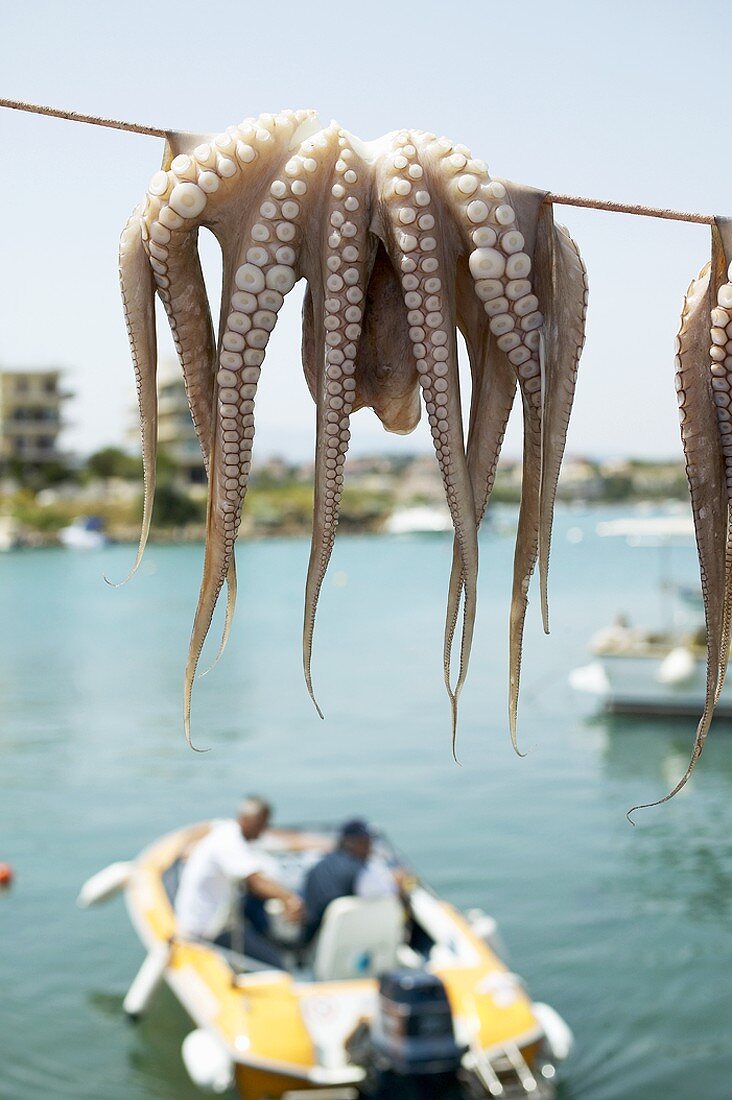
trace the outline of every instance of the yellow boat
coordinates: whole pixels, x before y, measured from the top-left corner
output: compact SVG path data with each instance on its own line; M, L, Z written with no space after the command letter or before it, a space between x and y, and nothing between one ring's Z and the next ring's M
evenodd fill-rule
M129 914L148 955L125 998L125 1010L135 1018L145 1010L159 984L165 979L196 1026L183 1042L182 1057L193 1082L207 1092L235 1094L247 1100L345 1100L358 1097L406 1095L425 1086L433 1097L442 1085L470 1097L552 1097L557 1064L568 1055L573 1040L569 1028L550 1006L531 1002L520 979L503 962L494 920L478 909L463 915L415 879L403 898L339 899L328 906L316 941L304 956L275 912L271 921L288 968L276 971L240 954L178 936L172 902L182 861L212 824L205 823L178 830L153 843L132 862L114 864L95 875L83 886L78 903L85 908L124 890ZM276 863L280 880L293 889L336 836L335 828L290 830L291 844L264 837L259 843ZM392 847L382 836L377 843L382 858L395 859Z

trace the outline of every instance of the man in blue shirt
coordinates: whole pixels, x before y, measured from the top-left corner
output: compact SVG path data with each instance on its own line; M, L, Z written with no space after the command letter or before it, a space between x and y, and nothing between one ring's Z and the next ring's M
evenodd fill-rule
M356 896L363 897L381 897L395 895L398 891L397 880L384 863L371 859L374 834L366 822L358 818L345 822L341 829L337 847L321 859L307 874L303 889L304 914L303 939L304 944L311 942L319 929L324 914L330 902L342 897Z

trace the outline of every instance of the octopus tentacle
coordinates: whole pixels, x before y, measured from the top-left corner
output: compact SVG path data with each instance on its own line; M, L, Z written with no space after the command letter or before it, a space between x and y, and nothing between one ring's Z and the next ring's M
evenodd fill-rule
M717 684L714 701L716 707L725 684L728 666L732 633L732 503L728 502L727 509L727 534L725 551L723 615Z
M182 370L189 409L201 450L206 474L210 477L210 456L213 434L213 402L217 362L215 338L197 244L197 232L187 233L182 229L170 231L156 219L150 225L148 248L151 261L157 260L154 274L169 322L171 333ZM216 665L223 654L230 634L237 592L235 560L232 556L227 578L228 591L225 620L218 652L208 671ZM171 161L181 171L186 154L180 154ZM199 154L210 148L206 145L197 147Z
M549 621L547 587L554 506L576 384L578 363L584 346L588 293L586 269L575 243L565 228L554 223L552 206L546 203L540 212L536 257L536 280L537 292L545 320L545 369L542 429L542 459L539 549L539 567L543 626L545 633L549 634Z
M465 455L460 401L455 326L455 269L458 253L457 241L435 237L435 226L443 221L442 198L446 190L443 163L448 150L429 135L402 133L397 137L392 157L381 181L382 203L388 231L387 248L402 273L402 283L413 348L434 444L455 531L462 572L464 597L459 676L454 690L450 690L449 664L443 669L451 701L454 752L457 721L457 703L467 672L476 611L478 555L474 500Z
M480 527L494 484L498 460L517 387L515 372L487 326L481 301L472 293L472 281L466 264L459 263L457 276L458 324L466 341L473 382L467 448L467 463L475 500L476 522ZM462 585L458 547L454 541L448 600L444 644L444 663L449 666L455 629L457 625Z
M338 520L344 479L343 473L350 435L350 419L356 392L355 370L362 327L364 302L373 256L368 230L370 218L370 173L355 153L345 133L339 130L338 154L325 212L327 219L325 255L325 266L314 295L316 321L314 331L322 335L315 350L321 368L317 372L317 417L313 530L306 582L303 633L303 667L307 689L319 716L324 717L314 693L311 668L314 628L319 597L332 552Z
M135 377L141 432L143 471L143 514L137 552L132 568L122 582L112 583L105 576L105 581L113 587L120 587L129 581L139 568L149 535L155 491L157 435L157 351L154 298L155 288L144 245L142 208L138 207L129 218L121 235L119 253L119 278L124 313Z
M182 370L188 403L207 473L213 433L213 393L216 370L216 346L209 304L198 251L198 230L191 232L185 220L179 228L171 228L162 223L159 215L166 204L150 204L158 216L150 219L148 251L155 278L164 306ZM212 152L213 136L202 142L188 135L168 134L163 169L174 174L176 179L193 182L207 195L221 184Z
M284 293L295 283L295 254L290 244L297 231L291 219L300 208L295 198L276 205L262 194L268 186L273 199L286 197L289 188L282 179L270 184L271 173L282 166L303 128L312 122L313 112L290 112L275 116L260 116L256 123L247 121L171 162L170 171L157 173L150 185L157 220L166 230L181 230L191 239L202 223L209 226L221 240L226 271L222 299L222 346L214 390L217 424L211 447L210 483L204 576L192 633L184 687L186 736L190 739L190 703L192 680L224 579L233 572L233 547L248 474L253 434L253 400L259 364ZM169 251L163 243L162 253L149 261L158 275L166 280ZM286 160L294 177L310 170L310 157ZM244 216L235 201L244 181L249 191ZM162 300L175 301L178 286L162 286ZM307 184L291 179L292 195L306 194ZM235 584L230 594L223 639L226 643ZM273 220L272 231L257 219L256 201L261 202L259 214ZM245 264L238 253L248 245ZM262 249L262 240L271 241L268 249ZM232 447L232 434L238 439L235 451Z
M214 454L219 456L212 466L207 542L212 551L204 563L204 577L191 640L186 686L188 693L188 676L194 672L222 584L231 562L250 471L254 431L254 402L266 347L285 296L295 284L297 255L299 246L301 205L294 197L277 204L265 202L267 224L256 222L244 244L234 279L237 289L230 296L230 307L222 335L217 378L218 419ZM304 183L295 157L288 161L293 182ZM269 212L271 204L278 206L274 213Z
M166 309L173 339L183 370L186 392L193 422L201 447L207 474L212 433L211 416L213 376L215 372L215 347L208 303L195 238L179 231L186 223L164 200L163 196L181 179L190 181L197 178L194 162L185 152L197 144L196 152L210 152L210 145L198 145L202 135L169 133L162 168L152 179L146 202L142 233L155 289ZM135 566L139 565L149 529L155 485L148 473L144 483L152 487L147 496L147 523L143 522L143 537ZM227 616L219 656L228 637L236 590L235 570L232 565ZM152 443L152 453L145 459L145 447L143 443L143 461L154 474L156 442L156 431ZM171 280L174 287L181 288L177 298L170 295ZM148 434L145 415L141 415L143 435ZM154 391L149 398L157 411L157 395Z
M473 187L462 208L461 229L470 249L469 264L477 296L482 301L491 333L515 370L521 391L524 415L524 453L521 503L516 547L510 623L509 724L513 746L517 751L516 722L523 632L529 582L537 560L539 539L542 449L542 367L539 349L543 317L530 279L537 221L544 193L495 180L482 182L476 173L470 173L472 180L463 187Z
M314 624L318 598L333 545L343 484L342 475L350 432L346 422L353 411L370 406L390 433L406 434L415 429L420 417L419 383L402 298L402 290L381 242L367 231L349 242L353 247L344 249L344 260L351 265L345 291L348 344L343 347L343 360L339 346L326 347L325 374L317 372L326 331L321 323L326 312L332 325L339 297L328 288L320 295L318 333L316 337L314 297L309 286L303 307L303 365L308 384L319 408L316 450L314 523L305 600L303 660L307 687L312 688L310 673ZM364 256L364 279L370 270L364 296L362 285L353 282L353 273ZM343 398L342 417L337 421L328 402L333 398ZM361 312L361 338L356 339L357 312L355 306ZM322 522L320 500L326 501L326 523ZM358 165L359 175L371 168L363 161ZM327 401L318 390L326 385ZM331 226L332 247L338 244ZM350 357L355 345L355 361Z
M238 590L238 585L236 569L236 560L233 553L229 563L226 579L227 598L225 608L224 621L217 651L211 663L200 676L206 676L214 669L221 659L225 651L231 634Z
M544 426L543 407L545 387L543 342L544 320L535 291L535 277L529 278L532 272L538 219L545 193L513 184L505 184L509 211L500 206L493 215L498 223L511 225L509 210L515 209L518 229L515 237L510 231L499 235L500 249L508 254L504 276L505 294L509 304L509 315L516 327L506 335L519 337L520 342L507 350L508 359L516 367L522 396L524 417L524 438L521 501L514 559L514 571L509 632L509 729L514 750L518 753L517 734L517 717L523 638L529 586L538 557L541 531L542 476L544 453Z
M534 433L527 429L524 436L521 502L515 548L512 594L509 624L509 729L514 750L520 755L517 738L517 721L525 619L528 606L528 590L538 556L538 539L540 503L533 472L541 465L541 443Z
M709 374L709 313L715 323L722 318L711 307L717 298L716 289L723 280L723 262L720 269L720 251L713 231L713 260L690 285L685 298L677 344L676 364L676 385L682 438L694 521L707 635L707 670L704 708L696 731L690 762L684 774L671 792L657 802L635 806L628 813L658 805L669 800L686 784L702 751L712 719L719 675L724 612L723 608L725 584L725 551L727 517L725 461L718 444L717 408L727 409L717 395L725 390L710 387Z
M727 531L725 543L725 573L722 624L717 688L715 694L715 705L721 694L727 673L732 629L732 423L730 419L732 411L724 399L732 397L732 360L727 346L732 337L732 241L732 219L717 217L713 226L712 277L719 281L715 307L711 313L711 345L710 349L712 385L716 404L718 435L725 468L725 495L727 502Z

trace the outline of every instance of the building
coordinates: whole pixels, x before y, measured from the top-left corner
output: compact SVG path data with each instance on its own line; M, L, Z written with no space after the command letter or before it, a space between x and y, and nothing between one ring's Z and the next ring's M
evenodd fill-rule
M206 485L206 477L200 447L193 424L181 372L177 363L164 363L158 375L158 447L174 468L176 479L184 486Z
M0 464L5 473L12 473L18 467L37 467L65 461L66 456L58 449L58 438L65 426L62 411L62 402L71 395L60 388L62 370L55 369L35 370L0 370Z

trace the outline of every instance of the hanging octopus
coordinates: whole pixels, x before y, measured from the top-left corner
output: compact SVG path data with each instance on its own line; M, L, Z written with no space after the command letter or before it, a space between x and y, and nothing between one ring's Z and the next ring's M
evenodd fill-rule
M221 589L229 587L222 649L229 634L236 592L234 549L251 467L256 389L270 336L286 294L304 277L302 368L316 404L314 523L305 594L303 661L306 686L316 706L311 667L316 610L338 523L352 413L369 406L390 432L409 433L419 421L421 392L454 529L454 551L444 638L444 676L452 707L453 747L459 695L466 678L476 612L479 527L489 499L507 420L518 388L524 420L524 465L510 625L510 725L514 746L523 630L531 577L538 560L544 625L548 631L546 588L554 501L584 334L587 293L585 270L573 240L554 221L543 192L494 179L467 148L420 131L400 131L366 144L333 123L323 130L311 110L251 118L217 136L169 134L162 170L152 177L144 205L135 210L121 237L120 278L141 414L145 494L141 537L133 572L139 564L149 532L155 485L156 409L155 293L164 303L209 479L205 560L185 675L185 730L190 741L191 687ZM223 284L218 339L214 332L196 244L201 226L212 231L222 248ZM464 439L457 355L457 329L466 340L473 381L468 436ZM453 678L453 650L459 623L458 670Z
M716 704L724 684L729 657L732 611L732 280L732 220L717 217L712 228L711 260L687 289L676 346L676 385L680 422L698 554L707 639L707 666L705 699L687 769L672 791L659 801L632 808L639 809L669 801L686 784L704 748Z

